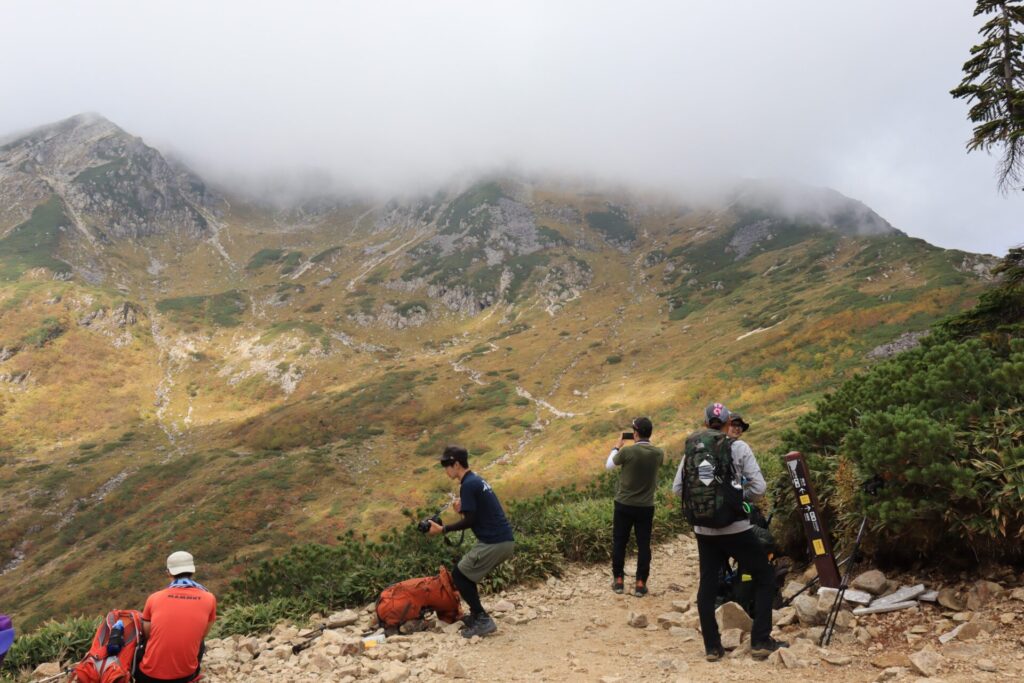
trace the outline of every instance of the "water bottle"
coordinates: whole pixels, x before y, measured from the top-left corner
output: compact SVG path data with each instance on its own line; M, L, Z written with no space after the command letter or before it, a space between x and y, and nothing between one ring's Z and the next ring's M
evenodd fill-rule
M108 639L107 650L107 657L117 656L123 647L124 643L124 626L123 621L119 619L112 628Z

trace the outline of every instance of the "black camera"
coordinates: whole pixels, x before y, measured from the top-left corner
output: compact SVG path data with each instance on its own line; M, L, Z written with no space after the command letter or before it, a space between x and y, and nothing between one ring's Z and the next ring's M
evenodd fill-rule
M420 521L417 525L418 531L425 534L431 529L431 522L437 523L439 525L443 526L441 518L439 514L436 514L431 517Z
M622 440L633 440L634 436L632 432L623 432L621 436Z

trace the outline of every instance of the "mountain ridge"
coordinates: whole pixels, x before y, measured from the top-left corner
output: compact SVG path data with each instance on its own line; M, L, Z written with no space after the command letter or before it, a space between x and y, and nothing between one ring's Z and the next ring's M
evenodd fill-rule
M111 584L141 586L137 558L182 544L208 559L213 586L298 539L327 541L349 530L372 532L402 520L401 509L433 504L445 489L429 464L446 441L467 444L478 466L511 497L589 478L605 442L639 412L654 418L658 440L674 453L705 402L722 399L756 420L755 447L765 452L791 421L838 381L864 368L868 351L970 304L984 288L991 258L928 246L826 191L808 206L755 206L749 194L718 204L511 178L483 178L459 188L386 203L346 198L280 210L203 188L206 227L185 206L141 203L145 227L136 230L118 217L139 191L193 192L166 160L142 163L158 151L117 135L114 159L100 159L94 146L63 169L70 184L85 168L127 159L95 193L113 209L28 181L0 151L0 196L19 204L0 220L0 453L0 498L11 514L0 534L0 566L8 567L0 596L34 619L86 608ZM77 211L90 240L74 225L68 207ZM857 235L857 219L879 234Z

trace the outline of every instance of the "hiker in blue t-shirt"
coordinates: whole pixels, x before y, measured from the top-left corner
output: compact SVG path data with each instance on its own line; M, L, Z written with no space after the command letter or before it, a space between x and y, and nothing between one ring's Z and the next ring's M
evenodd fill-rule
M488 483L468 468L468 452L460 446L447 446L439 460L448 477L460 481L460 496L454 503L454 509L463 516L458 523L441 525L432 521L428 534L435 535L470 528L478 541L459 561L452 575L459 592L471 609L462 634L464 637L483 636L497 631L497 626L481 605L477 584L497 566L512 556L514 549L513 532L497 497Z

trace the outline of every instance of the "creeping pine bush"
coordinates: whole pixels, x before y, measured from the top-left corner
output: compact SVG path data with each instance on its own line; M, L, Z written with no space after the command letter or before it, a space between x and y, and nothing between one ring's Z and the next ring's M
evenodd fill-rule
M19 634L7 654L0 669L0 675L12 681L20 669L32 669L41 663L58 661L65 664L80 660L88 651L95 631L99 624L100 618L75 618L62 622L47 622L30 634Z
M476 541L468 530L461 545L452 548L438 538L429 538L417 531L414 524L436 512L425 509L404 512L410 524L391 530L375 541L351 532L339 538L336 545L308 544L295 546L278 558L264 561L236 580L222 600L212 637L265 633L282 621L300 622L312 613L362 605L375 599L383 588L407 578L436 574L441 564L450 566ZM561 574L567 561L605 561L611 558L611 524L617 473L605 472L585 487L563 487L526 500L507 502L506 512L516 534L516 553L483 581L482 589L492 591ZM64 623L49 623L30 636L20 636L4 664L3 673L14 676L19 669L30 669L45 661L78 661L87 651L98 620L74 619ZM669 485L676 469L668 463L659 471L659 489L653 539L660 542L687 528L677 506L669 507ZM457 542L458 532L447 537Z
M868 546L896 561L923 559L960 562L1024 560L1024 276L1024 258L1011 263L1004 284L982 296L977 309L940 323L919 348L904 353L845 383L799 422L796 430L783 435L783 448L804 452L824 506L824 514L838 536L849 539L866 513L872 531L867 537ZM799 519L794 514L782 519L781 543L793 555L806 548ZM783 475L773 484L777 508L794 510L790 482ZM886 485L873 497L862 492L861 482L874 476L882 477Z
M377 541L351 533L341 537L336 545L307 544L293 547L283 556L262 562L233 583L226 598L227 610L240 610L235 618L220 627L220 635L260 632L277 621L269 612L292 615L362 605L376 598L384 587L406 578L436 574L442 564L450 566L476 541L468 530L461 546L449 547L441 539L428 537L416 530L414 523L433 514L433 510L405 511L410 524L387 532ZM515 555L496 570L482 584L485 589L500 590L508 586L559 575L568 561L603 561L611 558L611 532L612 500L617 479L616 473L604 473L585 488L565 487L506 505L506 513L515 530L517 548ZM659 503L655 526L655 541L662 540L686 528L679 512ZM659 474L663 499L671 495L667 488L675 470L667 463ZM447 537L457 542L458 532Z

